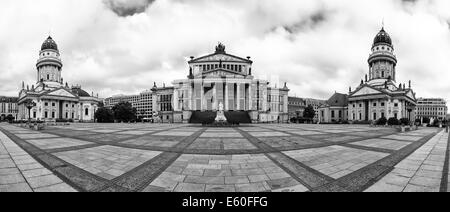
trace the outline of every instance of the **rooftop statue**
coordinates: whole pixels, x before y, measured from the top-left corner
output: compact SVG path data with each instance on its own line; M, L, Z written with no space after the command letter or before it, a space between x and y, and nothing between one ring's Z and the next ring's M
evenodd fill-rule
M226 53L225 50L226 46L225 48L225 44L224 46L223 44L219 42L218 46L216 46L216 53Z

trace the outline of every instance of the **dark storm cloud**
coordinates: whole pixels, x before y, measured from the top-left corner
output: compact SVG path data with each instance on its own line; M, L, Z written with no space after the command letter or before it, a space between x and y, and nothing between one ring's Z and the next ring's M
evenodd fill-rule
M307 18L299 21L293 24L283 26L284 29L288 32L292 34L295 34L309 28L312 29L319 25L327 20L327 16L330 15L325 11L321 10L316 12Z
M119 16L124 17L128 16L132 16L132 15L145 12L146 10L155 0L103 0L104 4L115 13Z

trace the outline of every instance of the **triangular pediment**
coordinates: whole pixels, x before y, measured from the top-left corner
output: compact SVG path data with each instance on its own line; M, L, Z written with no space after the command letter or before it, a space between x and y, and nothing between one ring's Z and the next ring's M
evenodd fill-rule
M226 62L234 62L247 63L251 62L249 60L235 56L232 55L219 53L220 54L215 54L209 55L195 59L191 61L192 63L211 62L215 62L219 61Z
M76 96L72 93L62 88L60 89L56 89L58 90L51 91L45 94L45 95L50 96L57 96L73 98L77 98L77 96Z
M368 86L365 86L358 90L350 96L361 96L370 95L383 94L382 92L378 90Z
M25 97L26 96L26 92L23 91L25 90L21 90L19 94L19 99L21 99Z
M413 92L411 91L409 91L409 93L408 91L406 95L410 98L414 100L416 99Z

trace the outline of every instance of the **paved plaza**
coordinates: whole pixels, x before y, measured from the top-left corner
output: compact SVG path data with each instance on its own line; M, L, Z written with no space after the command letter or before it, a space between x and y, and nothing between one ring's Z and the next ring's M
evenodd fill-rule
M79 124L49 127L42 131L35 131L12 125L0 124L0 191L49 192L53 191L124 192L134 191L153 192L305 192L310 191L323 192L338 191L363 192L389 191L396 192L413 192L422 191L431 192L448 191L449 150L448 133L436 128L421 128L416 131L401 133L393 128L361 126L357 125L303 125L271 124L249 125L233 128L212 128L195 125L169 124Z

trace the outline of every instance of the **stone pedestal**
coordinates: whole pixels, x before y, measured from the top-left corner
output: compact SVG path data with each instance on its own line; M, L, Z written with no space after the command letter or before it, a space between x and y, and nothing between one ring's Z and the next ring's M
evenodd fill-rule
M223 111L217 111L217 115L215 119L215 122L222 123L226 123L227 121L226 117L225 116Z

